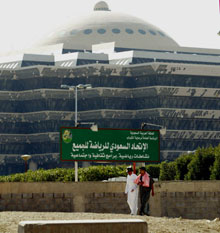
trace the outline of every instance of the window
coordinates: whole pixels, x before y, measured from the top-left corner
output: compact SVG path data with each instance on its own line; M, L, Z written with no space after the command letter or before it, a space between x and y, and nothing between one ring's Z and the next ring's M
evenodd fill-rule
M129 34L133 34L135 32L131 29L128 28L124 30Z
M87 35L92 33L92 30L90 29L85 29L84 32L84 34L88 34Z
M14 65L14 63L11 63L9 67L10 68L12 68Z
M100 29L99 29L96 31L100 34L102 34L106 33L106 30L102 28Z
M18 65L18 63L16 63L13 65L13 69L15 69Z
M67 67L68 66L70 62L66 62L64 65L64 67Z
M69 68L73 63L73 61L69 63L68 66Z
M164 37L165 35L163 32L159 31L158 32L159 34Z
M139 29L138 32L143 35L147 34L146 33L146 31L141 29Z
M152 35L156 35L156 32L152 31L154 30L149 30L149 31Z
M112 29L112 32L116 34L119 34L120 33L120 29L116 28Z
M58 33L60 34L57 36L62 37L66 34L66 31L62 31Z
M74 35L79 31L75 30L72 30L70 33L70 35Z

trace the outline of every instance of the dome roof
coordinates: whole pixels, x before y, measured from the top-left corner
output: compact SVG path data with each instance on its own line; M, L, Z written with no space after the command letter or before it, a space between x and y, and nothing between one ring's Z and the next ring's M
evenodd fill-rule
M151 49L164 50L178 47L178 44L164 32L158 28L136 17L130 15L119 13L111 12L107 4L103 1L97 3L94 7L94 11L89 15L81 19L76 22L70 23L52 35L41 43L41 45L51 45L59 43L63 43L65 49L78 50L91 50L93 44L105 43L110 42L115 42L115 46L120 48L133 49Z
M109 8L107 3L103 1L101 1L97 3L94 7L94 11L109 11Z

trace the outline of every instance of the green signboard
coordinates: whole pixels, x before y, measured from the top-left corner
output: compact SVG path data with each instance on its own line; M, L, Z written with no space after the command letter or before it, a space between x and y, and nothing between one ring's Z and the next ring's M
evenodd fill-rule
M159 162L159 156L160 152L159 143L159 131L157 130L152 131L146 130L103 129L99 129L98 132L95 132L90 129L84 128L79 128L61 127L60 138L61 142L60 147L61 151L60 153L62 161L115 161L152 162Z

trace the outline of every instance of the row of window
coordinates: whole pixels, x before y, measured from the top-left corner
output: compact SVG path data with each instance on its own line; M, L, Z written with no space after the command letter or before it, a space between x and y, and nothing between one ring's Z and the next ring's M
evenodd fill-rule
M25 61L22 61L21 67L31 66L40 65L44 65L53 66L56 64L53 62L39 61L29 61L23 60Z
M163 32L159 31L156 32L150 29L148 30L138 29L138 32L142 35L146 35L147 33L147 31L152 35L156 36L158 33L159 35L164 37L166 35ZM98 29L97 28L97 32L100 34L104 34L108 31L106 29L102 28ZM113 28L111 31L113 32L111 33L117 34L121 33L122 30L117 28ZM127 28L126 27L125 32L129 34L133 34L136 32L133 29ZM94 31L91 29L86 29L82 32L87 35L88 35L92 33ZM77 30L73 30L69 33L72 35L74 35L78 32Z
M7 64L0 64L0 69L15 69L18 65L18 63L11 63Z
M132 60L132 64L146 63L149 62L160 62L177 63L192 64L196 64L213 65L220 65L220 62L216 62L202 61L183 60L176 60L168 59L152 58L133 58ZM161 72L163 72L162 69ZM159 70L158 71L159 73Z
M68 67L72 66L74 62L72 61L68 62L70 61L66 62L64 62L59 65L62 67Z
M77 65L82 65L91 64L98 63L107 64L110 62L106 61L101 60L103 61L92 60L82 59L83 60L77 59L77 62L73 61L66 61L61 63L60 66L63 67L69 67Z
M111 64L120 65L129 65L130 63L130 59L125 59L127 58L118 60L113 61L115 60L111 61Z

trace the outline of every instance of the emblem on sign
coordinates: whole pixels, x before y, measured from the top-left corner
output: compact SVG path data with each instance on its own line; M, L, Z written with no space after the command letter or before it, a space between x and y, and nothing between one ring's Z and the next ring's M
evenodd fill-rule
M68 144L69 143L72 141L72 135L70 131L71 130L65 130L63 134L63 138L62 136L64 142Z

